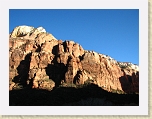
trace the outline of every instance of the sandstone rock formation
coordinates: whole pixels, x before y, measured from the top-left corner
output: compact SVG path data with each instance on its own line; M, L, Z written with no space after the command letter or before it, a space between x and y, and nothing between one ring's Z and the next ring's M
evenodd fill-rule
M25 36L25 35L33 33L37 33L46 32L44 28L42 27L35 28L30 26L28 26L22 25L24 26L19 26L14 29L11 34L10 37L16 38L17 37Z
M90 83L96 84L106 90L110 92L114 91L114 90L126 92L126 93L139 92L139 68L137 65L121 63L108 56L91 51L87 51L83 49L81 45L72 41L67 41L57 40L52 34L46 33L45 29L41 27L36 29L32 27L26 26L20 26L16 27L10 35L9 42L9 68L10 72L9 74L10 90L14 89L20 85L24 87L38 88L52 90L53 88L63 84L63 83L70 84L80 85Z

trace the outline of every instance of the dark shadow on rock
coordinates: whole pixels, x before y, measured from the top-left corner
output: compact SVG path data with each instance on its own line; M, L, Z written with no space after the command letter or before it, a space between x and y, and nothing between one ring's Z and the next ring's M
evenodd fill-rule
M32 53L30 53L26 55L24 60L22 60L17 68L18 75L14 77L14 79L12 81L19 84L19 85L23 85L21 86L25 87L27 86L27 81L29 76L28 72L29 74L30 65L31 57Z
M55 56L50 65L49 63L48 65L45 70L46 70L46 74L50 77L48 78L51 79L55 82L55 87L58 87L61 83L62 80L66 81L65 80L65 74L67 70L67 68L64 63L58 63L57 60L57 56Z
M106 91L94 84L91 84L86 86L77 88L71 87L60 87L56 88L51 91L44 90L40 89L30 89L26 88L19 90L11 90L9 93L9 105L12 106L58 106L69 105L70 107L70 103L75 102L81 101L82 99L85 100L89 98L95 99L104 99L105 101L109 101L112 103L103 106L123 106L126 105L135 104L135 106L139 106L139 95L137 94L121 94L111 93ZM104 105L97 105L97 103L93 102L88 102L88 106L102 106ZM71 105L74 106L84 106L83 104L79 103L80 104L75 103Z
M16 37L23 37L27 35L28 34L22 34L24 33L20 34Z
M121 76L119 79L119 80L121 84L122 90L126 93L134 93L133 87L132 78L130 75L125 75L127 76Z
M40 52L41 51L41 47L42 46L38 45L36 51L34 52Z
M67 44L66 43L67 41L64 41L63 43L64 51L67 52L67 48L66 50L67 47Z
M81 84L79 74L80 76L81 72L82 71L78 70L77 73L74 78L73 83L76 84Z
M52 54L57 55L58 55L58 45L55 45L52 50Z
M65 74L67 71L67 66L63 63L59 63L57 60L58 57L59 59L60 55L59 53L58 55L58 45L55 45L52 50L52 54L56 55L55 56L52 61L50 65L49 63L46 68L45 67L46 73L49 77L49 79L52 79L55 83L55 87L58 87L61 83L62 80L66 81L65 80Z
M85 53L81 56L79 56L80 61L82 61L84 59Z

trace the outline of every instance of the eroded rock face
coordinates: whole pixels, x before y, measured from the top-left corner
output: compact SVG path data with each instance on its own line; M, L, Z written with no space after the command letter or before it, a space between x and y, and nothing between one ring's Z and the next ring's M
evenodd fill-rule
M22 25L24 26L19 26L15 28L14 29L11 34L10 37L13 38L24 36L28 34L30 35L33 34L37 34L43 32L45 33L47 31L42 27L35 28L31 26Z
M9 43L9 61L10 75L9 73L10 91L19 85L26 86L33 88L38 88L51 90L53 87L57 87L63 83L81 85L79 84L93 83L109 91L118 90L123 91L128 93L131 92L139 92L139 69L137 65L132 64L127 67L123 67L125 64L118 62L112 58L103 54L99 54L93 51L85 51L82 46L77 43L73 41L66 41L58 40L52 35L47 33L42 27L38 28L31 32L30 30L34 28L32 27L16 27L10 36ZM23 35L18 35L21 29L28 31Z

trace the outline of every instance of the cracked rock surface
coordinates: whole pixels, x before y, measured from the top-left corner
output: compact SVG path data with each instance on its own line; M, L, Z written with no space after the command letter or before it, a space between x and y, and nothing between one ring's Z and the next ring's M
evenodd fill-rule
M27 26L17 26L9 36L9 89L11 90L16 89L20 87L27 87L39 89L44 89L51 90L55 87L58 87L62 85L75 85L75 86L79 85L83 85L89 83L95 84L107 91L110 92L117 90L117 91L121 91L125 93L139 93L139 67L131 63L127 63L119 62L110 57L109 56L97 53L94 51L88 51L84 50L80 44L68 40L64 41L56 39L52 34L46 32L43 27L36 28Z

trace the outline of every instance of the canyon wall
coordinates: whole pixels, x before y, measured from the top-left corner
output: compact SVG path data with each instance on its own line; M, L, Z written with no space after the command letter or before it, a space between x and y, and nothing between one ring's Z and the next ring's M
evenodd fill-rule
M70 40L64 41L56 39L52 34L48 33L42 27L36 28L30 27L32 30L25 26L20 29L20 26L13 30L13 31L9 36L9 89L11 90L15 89L19 87L27 87L45 89L51 90L56 87L63 85L67 86L71 84L78 85L84 85L89 83L93 83L106 90L110 92L115 91L113 90L122 91L127 93L131 93L135 92L139 93L139 67L131 63L123 62L119 62L115 60L109 56L92 51L88 51L83 49L81 45Z

